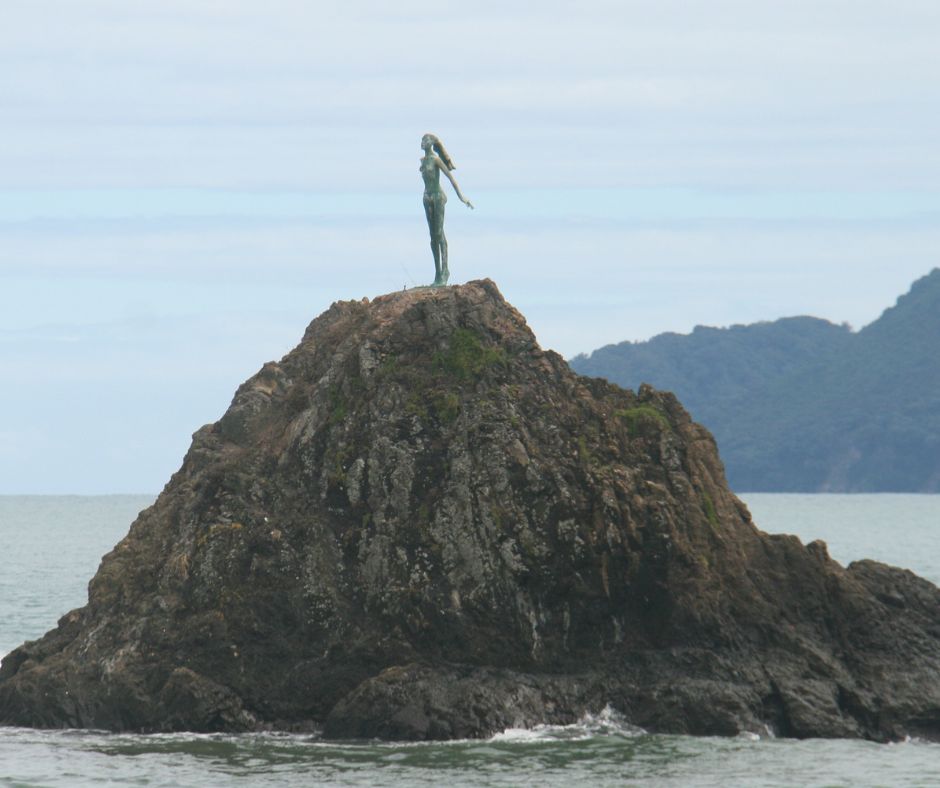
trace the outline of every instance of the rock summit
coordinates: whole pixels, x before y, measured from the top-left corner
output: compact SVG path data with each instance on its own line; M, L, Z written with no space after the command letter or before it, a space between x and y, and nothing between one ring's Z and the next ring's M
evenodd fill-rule
M671 395L642 386L637 393L573 373L558 354L540 349L523 318L486 279L454 287L406 291L368 300L337 303L311 323L298 347L242 384L222 419L197 431L181 468L103 562L89 586L88 604L65 615L50 633L11 652L0 668L0 722L16 725L150 731L318 730L339 738L439 739L486 736L509 726L573 722L608 705L647 730L699 734L771 733L796 737L940 738L940 590L906 571L863 560L844 568L829 558L824 543L759 532L745 507L728 489L714 442Z

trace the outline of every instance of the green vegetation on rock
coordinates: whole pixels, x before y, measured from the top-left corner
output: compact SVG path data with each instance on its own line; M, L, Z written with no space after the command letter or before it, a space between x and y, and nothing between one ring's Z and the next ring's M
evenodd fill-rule
M702 496L702 503L708 522L714 527L719 527L719 519L711 496L706 491Z
M626 423L628 431L631 436L636 436L642 433L645 425L652 425L660 430L671 428L669 422L663 413L650 405L646 404L641 404L634 407L616 410L614 415L621 419Z
M470 329L456 328L451 336L449 346L446 351L440 352L435 357L436 366L444 373L461 380L469 380L477 377L490 366L506 364L506 356L504 348L486 346L479 335Z

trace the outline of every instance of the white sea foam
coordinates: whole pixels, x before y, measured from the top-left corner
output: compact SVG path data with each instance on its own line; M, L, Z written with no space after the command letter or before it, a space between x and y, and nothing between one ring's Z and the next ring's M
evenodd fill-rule
M596 714L586 713L577 723L566 725L539 725L528 728L510 728L492 737L489 741L500 742L542 742L582 740L600 736L609 736L632 737L646 734L645 730L628 722L624 716L609 705Z

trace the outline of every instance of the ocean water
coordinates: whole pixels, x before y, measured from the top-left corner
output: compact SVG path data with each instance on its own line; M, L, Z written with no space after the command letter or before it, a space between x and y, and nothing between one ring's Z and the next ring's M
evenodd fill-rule
M99 731L44 731L0 727L0 785L36 786L137 785L146 786L285 785L362 786L568 786L579 783L592 786L925 786L940 785L940 745L915 740L886 745L846 740L787 740L755 737L721 738L651 735L633 728L610 709L570 726L505 731L489 740L426 744L336 743L296 734L199 735L189 734L155 735L111 734ZM89 581L103 555L124 535L137 513L151 502L151 496L52 497L0 496L0 541L3 557L0 574L0 655L50 629L61 614L84 603ZM805 541L824 538L834 559L844 563L867 557L906 567L940 585L940 496L898 495L804 495L748 494L741 496L764 531L794 533Z

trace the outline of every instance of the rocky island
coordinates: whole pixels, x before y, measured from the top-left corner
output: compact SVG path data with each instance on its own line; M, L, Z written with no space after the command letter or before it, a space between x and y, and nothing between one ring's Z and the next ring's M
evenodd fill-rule
M12 725L146 731L320 730L327 737L419 740L486 736L509 726L573 722L608 705L648 731L729 735L744 731L799 737L940 738L940 590L909 572L864 560L844 568L830 559L823 543L761 533L727 485L714 441L670 394L643 387L637 392L574 374L558 354L540 349L523 318L486 279L457 287L416 290L336 304L311 323L298 347L242 384L222 419L197 431L181 468L100 566L89 586L88 604L63 616L54 630L8 654L0 669L0 722Z

